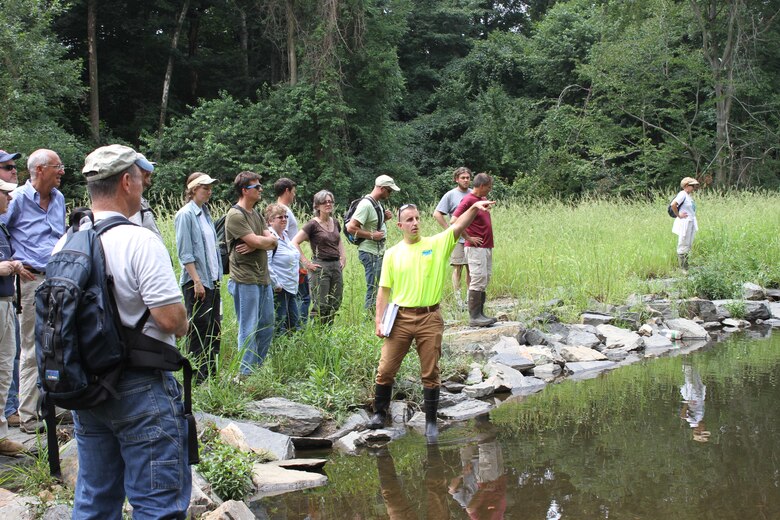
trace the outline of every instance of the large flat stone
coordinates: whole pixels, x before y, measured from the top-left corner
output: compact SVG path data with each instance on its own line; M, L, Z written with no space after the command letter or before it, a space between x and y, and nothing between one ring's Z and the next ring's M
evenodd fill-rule
M236 444L232 444L240 449L246 449L258 453L269 452L279 460L294 458L295 454L294 446L289 436L274 432L252 423L223 418L197 411L196 416L199 427L203 427L208 422L214 423L218 429L223 430L229 426L234 425L227 434Z
M627 352L640 349L644 346L643 338L635 332L617 327L612 325L605 324L596 326L599 332L605 337L605 344L607 349L620 349Z
M582 346L561 346L557 351L566 362L602 361L608 359L605 355L593 349Z
M305 436L310 434L319 427L323 419L322 413L316 408L312 406L298 403L284 398L273 397L247 403L247 410L272 418L280 423L280 433L292 436Z
M476 399L489 396L494 394L496 390L495 386L489 382L485 381L477 384L465 387L462 392L467 398Z
M581 315L581 323L587 325L591 325L596 326L604 324L608 324L614 321L615 317L611 315L592 311L588 311Z
M565 368L573 375L579 375L592 372L599 372L613 368L614 368L618 365L614 362L610 361L592 361L588 362L581 362L567 363Z
M532 346L526 347L528 352L531 356L536 366L552 363L563 365L565 361L552 347L539 345L537 346Z
M526 347L520 345L516 338L503 336L496 345L492 347L491 352L490 361L512 367L517 370L525 370L531 368L535 365L534 359Z
M446 330L443 337L443 346L447 347L456 352L462 351L468 346L472 344L478 344L484 347L492 345L499 341L502 336L516 337L524 328L520 322L498 322L490 327L482 328L462 328Z
M594 333L583 330L572 328L569 333L565 341L566 344L572 346L579 346L589 348L593 348L597 346L601 343L601 339Z
M454 421L465 421L483 415L488 414L492 408L490 404L478 400L470 399L468 400L450 407L444 408L439 410L438 415L443 418Z
M215 510L205 514L201 518L201 520L253 520L256 518L249 508L244 502L231 500L232 501L226 501Z
M495 392L510 392L515 388L519 388L524 386L525 376L520 372L508 366L497 363L490 362L486 364L485 370L489 374L486 383L492 384L495 388Z
M702 326L691 320L681 318L666 320L666 324L669 329L678 331L682 334L682 339L709 339L709 334Z

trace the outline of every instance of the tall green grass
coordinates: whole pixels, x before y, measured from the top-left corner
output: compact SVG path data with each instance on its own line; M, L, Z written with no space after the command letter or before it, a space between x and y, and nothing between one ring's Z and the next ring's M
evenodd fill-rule
M660 195L651 200L611 200L587 197L576 204L552 200L498 200L492 214L495 237L493 278L488 289L489 298L508 297L519 302L509 313L512 318L520 315L523 309L540 309L543 302L556 297L564 300L563 319L576 320L579 313L597 302L620 304L632 293L659 292L664 286L657 280L677 276L682 296L730 297L736 295L742 282L751 281L771 287L780 287L780 195L776 193L726 193L702 192L695 194L700 229L691 252L691 272L684 278L677 268L676 236L671 233L672 221L665 212L671 194ZM344 273L344 301L332 327L311 326L298 334L275 339L267 361L259 372L240 384L233 381L237 370L235 312L225 282L222 287L223 313L223 335L219 377L196 389L196 404L203 409L240 416L247 400L275 395L313 404L339 417L370 400L381 341L374 336L373 317L362 309L365 287L363 269L357 257L357 247L347 246L348 261ZM178 207L155 207L159 226L179 274L172 218ZM468 316L455 309L452 287L445 283L443 305L445 317L464 323ZM419 381L419 364L416 356L409 355L403 365L398 381ZM445 353L442 363L446 375L462 370L468 360ZM441 230L430 215L434 207L422 208L424 234L433 234ZM394 244L402 237L392 220L387 243ZM227 209L226 205L211 210L215 219ZM419 388L410 383L408 391L414 399ZM402 194L392 201L399 205L404 202Z

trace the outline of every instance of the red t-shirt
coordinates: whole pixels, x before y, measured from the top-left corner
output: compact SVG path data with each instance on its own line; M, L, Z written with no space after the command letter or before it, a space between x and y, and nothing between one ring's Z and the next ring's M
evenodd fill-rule
M480 246L475 246L466 240L466 247L472 247L493 248L494 246L491 217L489 212L485 211L479 211L476 217L466 230L466 235L482 238L483 242ZM477 197L472 193L468 193L462 200L452 215L458 217L464 213L475 203L481 200L487 200L487 197Z

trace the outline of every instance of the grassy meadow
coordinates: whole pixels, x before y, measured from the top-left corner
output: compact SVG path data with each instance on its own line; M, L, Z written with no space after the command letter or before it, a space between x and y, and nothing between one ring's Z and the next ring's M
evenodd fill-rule
M509 313L511 318L542 310L544 302L557 297L565 303L557 311L563 320L576 321L581 311L597 303L621 304L633 293L661 292L664 286L659 279L677 277L681 295L720 298L736 296L743 281L751 281L770 287L780 287L780 195L776 193L712 193L707 191L696 193L697 213L700 228L690 257L691 271L683 278L677 268L676 236L671 233L672 221L665 212L670 193L649 200L626 200L586 199L575 204L556 201L499 200L492 213L495 237L494 275L488 291L489 300L507 296L519 302ZM206 411L244 417L246 401L272 396L282 396L319 407L336 418L342 418L356 406L367 404L372 396L374 370L378 360L381 341L373 335L373 320L361 309L366 285L356 247L347 245L348 259L345 275L344 303L332 327L311 326L295 334L275 339L265 365L249 378L237 383L236 321L230 296L223 283L223 337L219 376L196 389L196 406ZM398 379L400 388L413 400L420 397L417 357L413 355L406 358ZM165 208L157 207L158 223L173 258L177 258L172 218L178 207L172 202ZM455 309L451 286L445 286L443 303L445 316L450 322L467 322L467 313ZM445 353L442 363L444 377L464 369L470 360ZM423 208L425 235L438 232L431 208ZM393 221L387 243L396 243L401 236ZM392 200L394 207L403 203L403 193ZM211 213L218 217L225 210L214 208Z

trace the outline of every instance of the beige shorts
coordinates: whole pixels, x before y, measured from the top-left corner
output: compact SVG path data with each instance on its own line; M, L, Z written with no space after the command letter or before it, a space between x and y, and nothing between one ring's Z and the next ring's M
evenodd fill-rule
M451 266L462 265L467 265L467 261L465 255L464 246L464 242L457 242L452 252L450 258L449 262Z
M468 263L470 278L469 290L484 292L486 289L492 275L492 256L493 248L465 247L465 253Z

